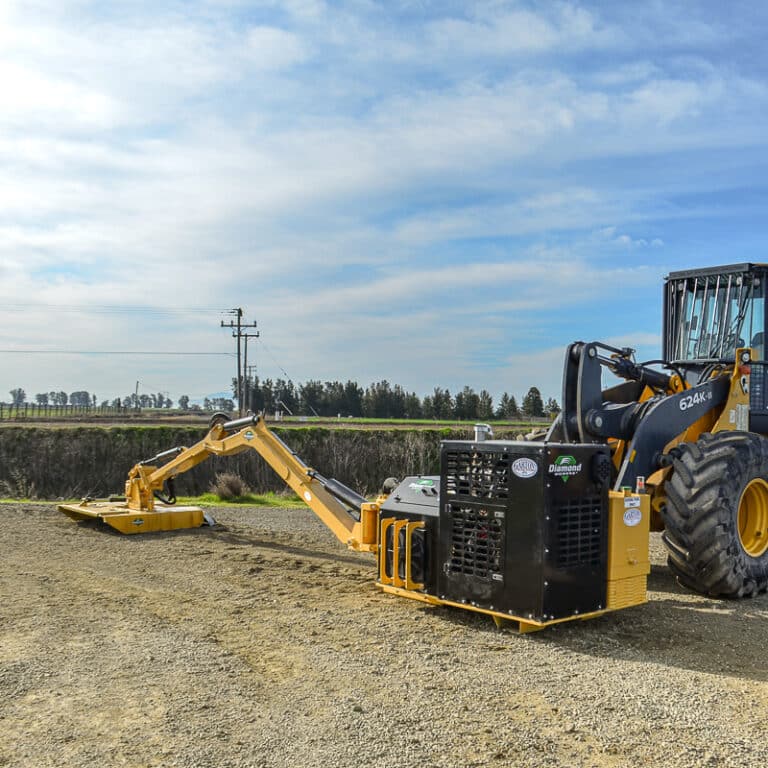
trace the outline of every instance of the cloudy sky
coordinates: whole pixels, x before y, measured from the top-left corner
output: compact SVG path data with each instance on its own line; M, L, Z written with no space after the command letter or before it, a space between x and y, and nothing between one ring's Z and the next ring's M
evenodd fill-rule
M140 390L199 397L226 389L234 370L232 337L219 327L223 310L239 306L262 333L250 352L261 378L388 380L424 395L437 385L523 394L531 384L559 399L562 349L574 339L600 339L637 346L641 357L660 354L662 277L673 269L767 259L768 5L752 2L462 2L419 0L215 0L96 2L85 0L0 0L0 401L19 385L28 392L87 389L102 399Z

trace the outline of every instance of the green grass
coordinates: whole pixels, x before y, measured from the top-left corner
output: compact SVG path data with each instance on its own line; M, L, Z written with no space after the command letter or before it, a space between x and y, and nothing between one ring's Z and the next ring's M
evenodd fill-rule
M222 499L214 493L207 493L194 497L179 497L177 504L208 506L244 506L289 507L294 508L307 506L294 494L283 495L269 492L265 494L247 494L226 500Z
M283 495L270 492L265 494L250 494L225 501L212 493L208 493L197 496L191 496L179 497L177 503L181 505L214 506L262 506L280 508L300 508L306 506L295 494L289 494ZM22 498L0 498L0 504L15 504L24 503L46 505L68 504L79 503L80 499L50 500Z

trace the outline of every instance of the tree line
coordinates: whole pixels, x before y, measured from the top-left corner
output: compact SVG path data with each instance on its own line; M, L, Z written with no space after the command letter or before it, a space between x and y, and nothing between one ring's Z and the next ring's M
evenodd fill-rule
M99 402L97 395L86 391L76 391L69 393L62 391L53 391L34 394L34 400L29 400L26 391L22 388L15 388L10 391L12 406L19 406L29 402L33 402L41 406L76 406L95 407L99 405L103 407L130 408L173 408L173 400L167 397L163 393L138 395L134 393L127 395L123 398L116 398Z
M454 393L436 386L430 394L421 397L385 380L373 383L364 388L352 379L346 382L310 380L296 385L291 380L250 377L245 382L244 408L256 412L286 412L293 415L393 419L484 420L496 419L511 420L527 417L545 417L559 413L560 407L553 397L544 402L538 387L532 386L519 404L514 395L504 392L496 403L488 390L476 391L469 385ZM98 401L97 395L86 391L51 391L36 394L33 401L39 405L132 408L173 408L174 402L163 393L139 394L131 393L122 398ZM191 403L188 395L179 396L178 409L234 412L237 387L234 378L232 384L233 397L204 398L202 405ZM26 391L20 387L10 391L12 405L19 406L28 402Z
M437 387L423 398L385 380L373 383L364 388L354 381L347 382L310 380L296 385L290 380L249 378L245 382L244 407L255 412L268 412L283 411L288 413L332 417L340 416L393 419L453 419L462 420L515 419L523 417L545 417L558 413L560 408L556 400L550 397L545 403L538 388L534 386L529 389L519 406L514 395L504 392L496 404L490 392L484 389L478 392L467 385L453 395L448 389ZM233 378L232 390L235 394L238 386Z

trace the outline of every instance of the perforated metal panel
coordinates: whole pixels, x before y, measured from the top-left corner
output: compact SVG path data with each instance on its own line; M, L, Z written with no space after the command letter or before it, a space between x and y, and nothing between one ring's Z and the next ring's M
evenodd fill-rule
M451 554L448 567L452 573L470 576L487 581L503 581L504 533L504 513L483 508L473 508L456 504L448 504L447 521L450 528Z
M464 497L502 503L507 500L510 468L510 457L506 453L470 450L448 450L444 456L444 470L446 477L446 488L448 497Z
M603 510L601 497L591 497L581 500L568 501L552 510L557 523L557 531L556 535L557 547L556 563L558 568L570 568L585 565L599 566L601 557L603 534Z

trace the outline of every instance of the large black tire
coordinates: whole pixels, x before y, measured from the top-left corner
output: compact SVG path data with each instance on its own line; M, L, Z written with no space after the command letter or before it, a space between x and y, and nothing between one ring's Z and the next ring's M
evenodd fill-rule
M740 432L723 432L702 435L696 443L687 443L673 449L673 470L665 485L667 500L664 512L665 527L664 540L667 546L669 567L683 586L712 597L747 597L766 590L768 584L768 531L764 530L768 505L768 474L768 440L756 434Z

